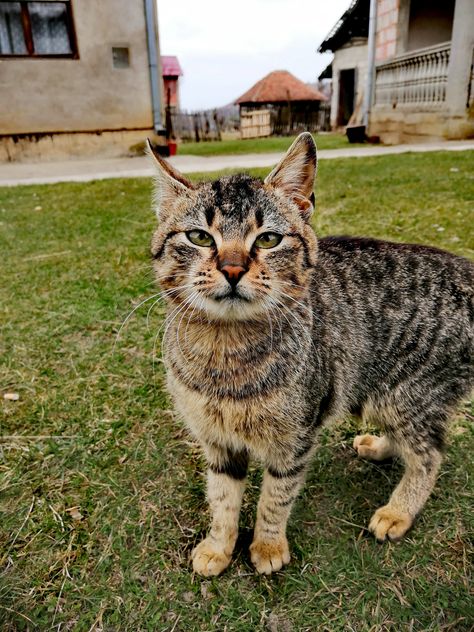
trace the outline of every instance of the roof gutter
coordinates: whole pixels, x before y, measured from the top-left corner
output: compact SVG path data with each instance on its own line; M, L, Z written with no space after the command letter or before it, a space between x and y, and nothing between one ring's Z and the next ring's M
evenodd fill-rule
M368 126L370 112L372 107L375 76L375 56L377 9L377 0L370 0L369 28L368 31L368 57L367 80L364 98L363 115L362 121L364 126Z
M158 39L158 25L156 5L156 0L144 0L145 8L145 17L147 33L148 59L151 93L153 124L155 134L164 131L162 120L162 102L161 85L160 62Z

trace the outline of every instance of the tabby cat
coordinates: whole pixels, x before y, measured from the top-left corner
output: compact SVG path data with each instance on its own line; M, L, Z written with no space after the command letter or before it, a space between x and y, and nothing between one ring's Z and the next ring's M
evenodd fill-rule
M352 414L377 422L384 434L356 436L353 446L360 457L378 460L397 455L405 463L404 475L385 506L376 510L368 526L378 541L395 540L406 534L432 490L441 461L448 419L461 398L469 395L473 381L473 266L469 261L434 248L362 238L333 237L317 240L310 224L316 168L316 147L309 132L298 137L288 152L263 182L247 175L228 176L194 186L156 154L156 210L160 224L152 240L155 273L167 302L168 315L163 344L169 389L178 412L203 449L208 464L207 491L212 517L209 535L192 551L193 569L202 576L218 575L229 565L238 533L238 522L249 457L256 457L265 467L250 555L258 572L269 574L291 561L285 528L310 462L318 430L323 423Z

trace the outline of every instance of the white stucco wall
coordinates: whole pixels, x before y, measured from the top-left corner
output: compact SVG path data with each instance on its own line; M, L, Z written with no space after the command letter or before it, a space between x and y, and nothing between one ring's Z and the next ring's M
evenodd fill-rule
M333 88L331 100L331 127L337 127L337 122L339 95L339 72L342 70L356 68L355 105L362 96L362 99L367 77L367 60L368 52L366 40L353 40L334 53L334 58L332 63L333 73Z
M153 128L144 5L143 0L72 0L75 27L80 59L0 59L0 134L13 134ZM112 46L127 46L130 50L130 68L114 69L112 62Z

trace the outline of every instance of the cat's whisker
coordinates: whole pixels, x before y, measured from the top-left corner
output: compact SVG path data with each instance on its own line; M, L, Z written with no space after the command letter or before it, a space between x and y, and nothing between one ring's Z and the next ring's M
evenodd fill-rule
M289 308L289 307L283 304L284 309L296 320L301 331L304 336L306 336L309 343L310 348L312 348L313 352L313 357L317 362L320 370L321 368L321 362L318 349L311 335L310 330L306 327L304 325Z
M146 325L148 332L149 330L149 323L150 315L153 309L162 299L162 297L159 297L156 301L152 303L147 312L146 321Z
M275 296L272 296L272 299L280 306L284 308L293 317L297 320L299 325L304 326L302 324L291 309L290 309L288 305L286 305L284 301L280 300L281 299ZM278 292L278 296L281 297L290 298L286 296L279 293Z
M157 332L158 336L164 328L166 329L169 323L172 322L173 318L177 312L181 312L180 311L185 305L184 301L175 306L166 317L165 319L159 328Z
M274 298L278 304L280 313L284 317L288 324L294 336L294 340L296 341L299 346L301 346L301 338L295 330L295 326L288 318L281 308L284 308L290 315L290 316L294 317L294 315L284 304L284 303ZM296 323L304 334L305 331L300 322L296 319Z
M278 279L278 284L282 284L287 285L300 289L307 290L309 289L308 286L304 286L291 282Z
M120 337L122 331L131 318L140 307L150 301L158 297L157 303L158 301L173 293L175 293L192 286L194 284L187 284L189 285L184 285L158 292L149 297L143 300L130 311L125 318L120 326L118 331L116 335L112 351L114 354L116 345ZM148 325L148 318L147 320L147 327Z
M308 306L307 306L293 298L284 292L278 291L278 295L282 297L286 298L297 304L300 307L306 310L312 319L316 320L321 323L322 323L322 321L320 317L314 312L314 309L312 309Z
M166 345L166 337L171 325L180 315L183 311L188 309L190 304L186 301L184 302L178 306L178 310L174 312L173 316L167 324L164 331L162 339L162 347L164 348Z
M144 304L154 299L162 293L158 292L142 301L136 306L132 310L126 317L122 323L116 335L114 343L112 350L112 353L114 353L118 340L123 329L127 323L136 311Z
M193 286L190 284L186 286L181 286L167 290L163 291L159 297L151 306L148 310L147 314L146 321L147 330L149 330L149 319L152 311L156 304L160 303L160 300L165 299L174 294L178 293L184 289L188 287Z
M303 324L293 311L289 309L289 307L282 302L276 299L281 306L294 320L301 332L301 336L296 336L298 343L302 344L301 342L302 338L306 338L309 345L315 353L315 357L318 357L317 349L314 342L311 337L308 327Z
M270 313L274 312L278 315L280 311L278 306L271 296L269 298L271 307L269 311L270 311ZM280 344L282 344L283 340L283 336L281 318L277 318L277 322L279 327L280 337Z
M192 320L197 307L198 307L199 303L200 300L202 306L204 303L204 299L201 293L197 291L197 299L198 299L195 304L192 312L190 317L188 319L185 330L184 336L185 344L187 341L187 337L189 325Z
M174 287L167 290L162 291L162 295L165 296L171 295L171 294L186 290L187 289L192 288L194 287L194 283L187 283L189 284L185 284Z
M270 352L272 355L273 351L273 329L270 316L270 315L266 309L265 312L268 322L270 330Z
M186 355L181 346L179 337L179 333L180 329L183 319L191 308L194 302L199 296L198 290L189 297L189 301L188 305L186 309L181 316L181 317L176 330L176 341L179 349L183 357L188 361L190 360ZM189 319L188 322L189 325Z
M312 314L313 314L313 310L310 307L295 299L286 293L281 291L278 291L279 296L286 298L297 304L298 306Z
M153 372L155 377L155 371L156 351L156 347L159 336L163 328L168 323L169 319L173 317L176 312L179 311L182 305L180 304L173 309L170 314L168 314L158 329L154 337L152 352Z

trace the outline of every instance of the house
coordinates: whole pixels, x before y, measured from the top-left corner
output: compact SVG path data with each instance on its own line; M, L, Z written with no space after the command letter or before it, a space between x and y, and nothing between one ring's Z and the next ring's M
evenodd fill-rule
M73 0L32 2L28 1L0 3L0 160L47 159L86 155L123 155L146 137L161 133L163 125L163 102L156 7L154 0Z
M170 107L175 110L179 110L179 77L183 75L177 56L166 56L162 55L161 58L162 73L164 88L164 101L165 105Z
M319 129L319 116L320 102L327 102L327 97L320 92L301 81L289 72L284 70L270 72L235 101L240 110L241 132L243 138L247 138L277 134L290 134L306 130L313 131Z
M317 49L321 53L329 51L334 53L333 61L319 76L320 80L332 78L332 87L330 120L332 129L347 126L356 108L360 111L367 78L368 49L367 44L370 0L353 0L350 6Z
M474 87L473 64L474 34L474 8L472 0L376 0L376 23L374 85L369 115L369 134L379 136L386 143L426 141L448 138L466 138L474 136ZM341 91L341 76L336 73L333 66L334 92ZM359 7L368 13L365 0L354 0L350 8L354 11ZM348 41L346 47L348 55L355 53L356 48ZM324 50L335 50L335 60L339 49L335 45ZM336 126L340 120L335 112L333 120ZM358 90L367 89L362 83ZM332 99L339 105L340 100Z
M394 0L377 0L378 13L376 43L376 66L374 98L369 121L370 134L380 136L384 142L405 142L446 138L466 138L474 136L474 88L473 65L474 33L474 6L471 0Z

